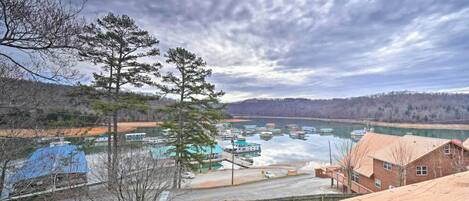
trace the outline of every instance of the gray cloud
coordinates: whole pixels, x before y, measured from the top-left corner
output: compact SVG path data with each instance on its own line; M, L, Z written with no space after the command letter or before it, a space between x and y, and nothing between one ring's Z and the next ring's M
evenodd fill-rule
M203 57L214 71L212 79L227 94L224 100L229 101L258 97L292 97L296 96L316 98L323 98L364 95L381 92L401 90L434 91L459 91L468 89L469 66L469 43L465 42L469 35L469 2L464 0L442 1L369 0L357 1L342 0L330 1L326 0L312 1L269 1L236 0L230 1L208 0L195 1L191 0L139 0L135 1L113 0L89 0L84 12L85 16L91 20L108 12L127 14L136 19L137 23L149 31L160 39L162 51L175 46L183 46Z

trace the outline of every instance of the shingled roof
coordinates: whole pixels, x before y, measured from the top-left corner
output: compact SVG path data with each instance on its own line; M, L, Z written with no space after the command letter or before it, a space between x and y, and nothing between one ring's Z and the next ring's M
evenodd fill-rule
M469 200L469 171L459 173L439 178L405 186L368 194L344 200L343 201L417 201L423 200L428 201L439 201L443 200L450 201L465 201Z
M413 162L417 160L438 148L439 148L448 143L452 141L448 139L443 139L426 137L411 135L406 135L401 137L396 141L388 146L386 146L373 154L370 154L370 157L379 160L387 162L394 164L399 164L399 161L396 161L396 157L393 157L393 151L401 148L399 147L407 147L409 154L408 153L409 158L405 161L401 161L401 163L404 162L404 166Z
M380 134L367 132L362 138L355 147L367 147L361 150L367 152L363 159L359 160L361 162L355 167L354 171L362 175L367 177L371 177L373 173L373 158L369 156L389 145L396 141L400 138L399 136ZM357 154L361 156L364 154Z
M353 171L370 178L373 174L373 159L375 159L395 164L399 164L393 156L393 150L397 150L401 146L408 147L410 152L408 160L406 160L404 165L411 163L440 147L451 142L451 140L411 135L400 136L372 133L366 133L354 148L359 147L367 151L367 153ZM356 154L361 156L365 154ZM366 149L362 148L366 147Z

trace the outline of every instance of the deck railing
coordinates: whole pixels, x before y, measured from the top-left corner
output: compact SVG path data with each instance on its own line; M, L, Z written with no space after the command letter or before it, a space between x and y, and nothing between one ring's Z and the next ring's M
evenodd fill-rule
M342 173L335 171L331 171L326 173L330 178L334 179L339 183L340 183L344 186L348 187L348 184L347 179ZM358 183L354 181L352 181L352 184L350 188L353 192L365 194L366 193L372 193L373 191Z

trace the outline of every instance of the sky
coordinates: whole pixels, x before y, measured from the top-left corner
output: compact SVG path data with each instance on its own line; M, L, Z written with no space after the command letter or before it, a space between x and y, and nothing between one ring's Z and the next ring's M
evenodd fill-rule
M148 31L160 40L159 49L164 53L168 48L183 47L203 58L214 72L210 80L216 85L217 89L225 91L224 102L230 102L253 98L274 98L297 97L317 99L361 96L394 91L445 92L469 93L469 1L435 0L391 0L316 0L312 1L232 0L88 0L82 13L90 21L111 12L128 15L134 19L140 27ZM82 64L81 70L86 76L100 68ZM151 92L155 89L144 87L136 90Z

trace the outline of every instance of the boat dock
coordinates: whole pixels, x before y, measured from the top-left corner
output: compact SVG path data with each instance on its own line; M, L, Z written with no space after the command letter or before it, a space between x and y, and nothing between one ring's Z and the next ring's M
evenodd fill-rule
M223 152L222 154L222 158L225 160L235 164L241 167L248 168L252 167L252 163L251 163L247 161L243 160L236 156L234 158L234 163L232 160L232 154L228 152Z

